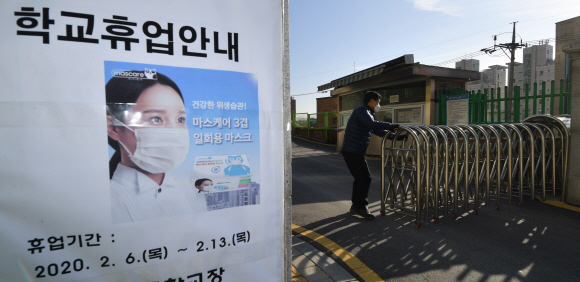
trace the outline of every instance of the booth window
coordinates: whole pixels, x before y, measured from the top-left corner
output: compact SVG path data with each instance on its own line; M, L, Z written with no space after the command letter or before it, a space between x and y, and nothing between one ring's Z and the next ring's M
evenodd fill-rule
M394 109L396 123L401 124L423 124L423 107L421 106L418 106L414 107L410 107Z
M340 127L346 127L346 126L351 115L352 111L347 112L349 113L341 113L340 116Z
M425 93L426 89L425 82L419 82L391 87L372 89L377 92L382 96L381 101L382 106L388 105L403 104L425 102ZM394 103L391 103L393 100L398 102ZM390 98L394 95L394 99Z
M393 121L393 109L387 109L384 111L379 111L379 112L375 114L375 120L380 121L392 123Z
M375 114L375 120L385 122L401 124L413 125L417 125L424 124L424 105L417 105L413 106L405 106L390 108L383 108ZM340 123L339 127L346 127L349 119L353 111L340 112Z
M363 103L365 92L357 92L357 93L341 96L340 97L340 111L345 111L352 110L357 107L363 104Z

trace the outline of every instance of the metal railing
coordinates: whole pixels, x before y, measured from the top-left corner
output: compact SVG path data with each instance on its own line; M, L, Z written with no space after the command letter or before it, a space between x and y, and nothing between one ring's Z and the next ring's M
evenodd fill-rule
M381 212L383 216L387 208L414 216L418 228L422 217L437 221L441 214L446 215L451 214L456 218L458 214L472 210L476 214L481 206L490 207L492 200L498 210L503 198L509 203L516 198L521 206L526 195L534 199L538 193L543 201L548 193L555 195L559 190L563 202L566 193L569 156L569 116L536 115L526 119L521 123L503 124L431 126L399 126L396 135L407 134L407 140L397 141L382 140Z
M336 140L330 140L333 135L329 134L329 131L335 131L338 126L338 112L307 113L300 113L292 112L292 134L296 134L296 129L301 129L306 131L306 135L305 137L310 138L313 131L324 131L324 140L320 140L332 143L336 142Z
M533 115L542 114L559 115L571 113L571 92L564 92L565 86L563 78L559 83L559 93L555 93L555 81L549 81L549 90L546 82L536 83L522 87L518 86L514 86L514 93L513 97L506 97L508 87L492 89L486 89L482 92L469 91L454 89L440 90L438 93L439 99L437 120L436 123L443 125L447 124L447 106L446 99L450 96L462 95L469 94L469 124L488 124L512 122L517 123L526 118ZM507 109L509 105L511 109Z

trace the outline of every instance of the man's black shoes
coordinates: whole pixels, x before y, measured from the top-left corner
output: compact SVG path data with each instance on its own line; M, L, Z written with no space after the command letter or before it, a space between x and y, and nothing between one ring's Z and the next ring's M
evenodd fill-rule
M350 212L350 213L354 215L355 213L356 215L356 209L354 205L351 205Z
M370 213L367 207L364 207L364 209L362 209L357 208L353 205L352 205L350 211L353 215L357 215L362 217L368 220L372 220L376 217Z

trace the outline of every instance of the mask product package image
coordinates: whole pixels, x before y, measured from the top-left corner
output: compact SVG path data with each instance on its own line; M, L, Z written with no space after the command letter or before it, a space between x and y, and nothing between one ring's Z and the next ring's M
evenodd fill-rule
M243 154L239 155L197 156L195 162L191 175L192 184L201 179L209 179L213 185L204 187L205 192L219 192L234 191L247 188L251 185L252 179L252 172L251 167L246 155Z

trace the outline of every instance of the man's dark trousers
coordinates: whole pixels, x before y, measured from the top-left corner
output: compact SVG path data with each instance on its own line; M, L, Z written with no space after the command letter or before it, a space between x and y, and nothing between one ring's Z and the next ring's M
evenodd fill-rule
M354 178L352 196L351 200L353 204L356 208L364 210L368 204L368 195L369 189L371 182L371 174L366 160L364 156L365 155L342 151L344 152L341 152L344 159L350 172Z

